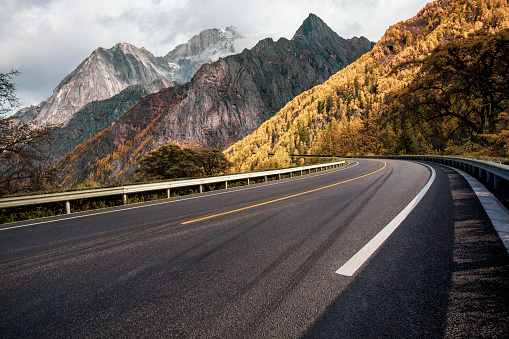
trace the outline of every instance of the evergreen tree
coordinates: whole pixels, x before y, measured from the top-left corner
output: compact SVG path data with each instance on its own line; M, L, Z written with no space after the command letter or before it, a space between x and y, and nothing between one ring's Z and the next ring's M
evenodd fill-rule
M231 165L222 152L216 149L206 149L201 151L197 151L187 148L183 148L176 144L167 144L149 152L143 159L139 161L137 172L154 179L168 179L194 177L210 176L226 172Z

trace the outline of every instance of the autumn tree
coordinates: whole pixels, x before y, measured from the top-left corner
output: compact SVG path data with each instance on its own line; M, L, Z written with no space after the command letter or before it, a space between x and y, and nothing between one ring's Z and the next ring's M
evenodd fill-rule
M0 195L43 190L53 186L53 172L48 164L49 157L43 152L43 144L48 142L49 138L56 126L52 125L40 125L34 122L26 122L10 117L5 117L5 114L18 107L18 100L15 94L16 87L11 81L12 77L18 75L18 71L12 71L8 73L0 73Z
M420 61L412 61L399 65L392 73L411 66L421 65L420 69L409 86L395 96L397 100L407 101L402 112L408 116L418 117L418 121L430 124L438 131L443 132L447 141L455 137L459 143L467 139L479 141L482 135L491 135L499 133L507 127L507 121L502 113L507 112L509 104L509 28L494 34L484 30L466 36L460 36L447 43L437 47L425 58Z

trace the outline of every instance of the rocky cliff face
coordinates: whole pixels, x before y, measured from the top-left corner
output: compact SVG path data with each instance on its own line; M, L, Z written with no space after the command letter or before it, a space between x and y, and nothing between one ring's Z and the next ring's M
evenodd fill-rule
M130 109L112 126L86 142L60 161L58 165L60 171L64 176L63 182L68 186L83 181L96 181L104 183L112 183L132 180L136 163L149 151L169 142L192 143L224 149L252 132L297 95L319 84L372 48L373 44L363 37L347 40L340 37L315 15L310 15L291 40L283 38L276 42L271 39L262 40L252 49L202 66L189 83L174 89L166 89L142 99L137 105Z
M118 94L129 86L136 85L148 85L159 78L166 81L183 83L189 81L201 64L217 60L221 56L228 55L234 53L233 45L236 35L231 27L224 31L217 29L207 30L192 38L188 43L178 46L164 57L156 57L146 49L125 43L119 43L110 49L98 48L56 87L52 96L38 105L22 109L15 116L26 121L36 120L42 123L53 123L66 125L80 109L88 103L107 99Z

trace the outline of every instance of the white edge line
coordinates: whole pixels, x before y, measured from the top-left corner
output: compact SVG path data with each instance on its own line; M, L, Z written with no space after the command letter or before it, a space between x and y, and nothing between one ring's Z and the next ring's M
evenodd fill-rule
M105 214L114 213L130 210L155 206L189 200L192 200L212 196L236 192L280 184L288 181L277 180L277 181L270 183L265 183L261 185L251 185L235 190L231 189L206 195L199 195L186 198L176 199L171 200L165 199L165 201L159 202L150 202L140 203L140 205L121 208L105 211L93 213L87 213L87 211L81 212L87 214L73 215L68 216L64 215L55 216L59 219L44 220L32 222L29 220L23 221L29 224L25 224L7 227L0 227L0 232L8 230L33 226L50 223L69 220L94 216ZM326 171L315 174L313 176L319 176L328 174L339 171L345 170L358 165L358 161L353 164L350 163L344 166L338 168L333 171ZM309 178L309 176L302 176L297 177L292 177L293 181L297 181Z
M335 273L346 276L352 276L371 256L387 239L391 235L422 199L429 189L435 180L436 174L435 170L431 167L425 164L421 164L431 169L431 176L427 183L414 199L386 226L340 268Z

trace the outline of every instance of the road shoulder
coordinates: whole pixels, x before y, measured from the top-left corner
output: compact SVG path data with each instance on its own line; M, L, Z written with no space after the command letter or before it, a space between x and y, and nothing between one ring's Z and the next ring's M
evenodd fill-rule
M458 169L450 167L464 177L470 185L477 196L503 243L509 254L509 212L488 189L472 176Z

